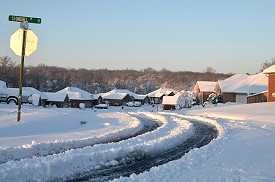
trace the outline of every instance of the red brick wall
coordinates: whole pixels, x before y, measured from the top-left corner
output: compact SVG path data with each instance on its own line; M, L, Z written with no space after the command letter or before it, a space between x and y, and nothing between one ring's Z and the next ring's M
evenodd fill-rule
M268 102L275 102L275 74L269 74L268 85ZM273 92L273 97L272 95Z

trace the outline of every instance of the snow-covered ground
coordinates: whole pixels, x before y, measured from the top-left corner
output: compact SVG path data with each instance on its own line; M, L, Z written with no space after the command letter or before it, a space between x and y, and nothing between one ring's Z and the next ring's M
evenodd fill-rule
M166 149L175 146L192 135L193 127L189 120L196 120L209 123L216 126L219 132L219 136L209 144L199 149L194 149L178 160L156 167L151 168L150 171L137 175L133 174L129 177L122 177L113 181L275 181L275 103L261 103L257 104L231 104L202 108L187 109L176 111L159 111L149 106L143 106L139 108L129 108L111 107L106 110L76 109L44 108L22 105L22 122L16 123L17 107L4 104L0 104L0 181L38 181L57 180L65 177L69 177L76 173L83 173L88 169L95 169L118 164L139 156L160 153ZM114 143L102 144L97 143L114 141L119 138L127 137L133 135L141 130L144 124L138 118L142 117L150 118L158 123L160 127L153 131L130 139Z

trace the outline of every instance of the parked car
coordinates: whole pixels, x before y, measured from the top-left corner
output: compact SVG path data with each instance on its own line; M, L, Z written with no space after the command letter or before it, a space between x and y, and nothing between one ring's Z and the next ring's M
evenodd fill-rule
M141 102L137 101L130 101L132 102L128 102L127 101L126 106L131 107L140 107L142 105Z
M18 97L19 89L17 88L7 88L6 84L5 82L0 80L0 102L6 102L8 104L18 104ZM22 91L22 96L21 103L29 103L29 97L30 97L32 93L26 91Z
M106 104L99 104L94 106L96 107L94 108L101 109L108 109L108 105Z

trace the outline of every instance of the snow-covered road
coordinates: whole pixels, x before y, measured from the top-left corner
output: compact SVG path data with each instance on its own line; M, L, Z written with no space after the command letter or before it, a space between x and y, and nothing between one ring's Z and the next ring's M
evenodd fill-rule
M145 153L142 153L142 156L137 156L130 161L125 162L127 163L120 164L113 166L111 166L101 169L92 170L87 173L75 177L70 181L77 181L81 180L88 181L94 181L96 182L112 180L121 176L129 176L134 173L137 174L147 171L152 167L161 165L180 158L186 153L195 148L199 148L209 143L217 137L218 133L217 128L213 126L193 119L194 120L190 120L194 128L194 132L192 136L188 139L182 141L179 145L161 152L157 154L153 155L149 155Z

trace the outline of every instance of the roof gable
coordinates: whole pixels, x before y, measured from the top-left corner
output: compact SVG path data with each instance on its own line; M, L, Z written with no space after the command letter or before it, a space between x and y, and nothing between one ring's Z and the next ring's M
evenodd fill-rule
M213 92L215 91L215 87L217 83L218 82L208 81L197 81L196 86L199 87L200 91L203 92Z
M165 95L169 95L169 94L173 93L175 94L179 92L175 90L170 88L160 88L148 94L149 97L160 97Z
M92 94L88 92L83 90L76 87L67 87L62 90L61 90L56 93L63 93L68 94L69 99L72 100L93 100L93 98Z

